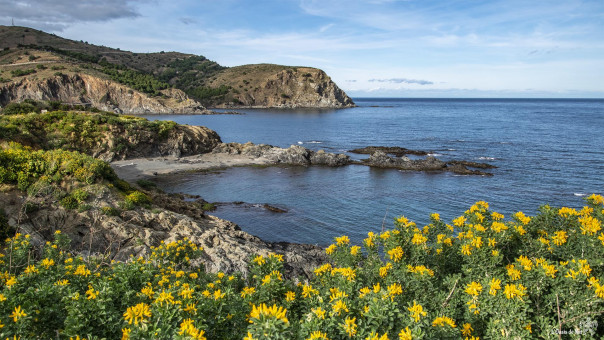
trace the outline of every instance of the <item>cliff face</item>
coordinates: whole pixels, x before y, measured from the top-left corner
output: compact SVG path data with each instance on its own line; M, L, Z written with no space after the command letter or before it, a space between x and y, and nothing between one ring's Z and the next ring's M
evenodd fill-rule
M191 113L203 114L209 112L200 103L189 98L182 90L170 89L162 91L163 97L150 97L144 94L112 81L85 74L64 74L42 79L26 77L0 86L0 105L5 105L10 102L17 102L27 99L55 101L78 104L89 104L102 110L133 114L168 114Z
M252 254L268 255L271 251L284 255L286 275L292 278L300 276L310 278L315 267L325 260L325 255L321 248L310 245L265 242L243 231L234 223L204 214L195 202L187 201L175 196L148 192L155 204L151 210L140 208L123 211L117 216L109 216L99 212L99 207L118 206L119 199L109 189L99 187L89 202L93 209L81 212L64 209L51 197L27 197L19 190L5 190L0 193L0 203L9 219L8 224L22 232L32 235L32 245L43 245L47 240L51 240L55 230L60 230L70 238L72 251L86 255L111 253L113 259L123 261L128 260L130 255L136 256L150 254L152 246L158 246L161 241L168 242L187 238L203 247L204 253L201 263L210 272L242 272L245 276L248 272L247 264ZM35 211L26 212L25 203L36 207Z
M226 103L216 103L216 107L263 107L286 108L338 108L353 107L354 103L350 97L334 83L328 75L320 69L304 67L291 67L260 64L262 65L248 65L231 68L221 71L211 83L211 87L218 87L222 85L231 86L230 98Z

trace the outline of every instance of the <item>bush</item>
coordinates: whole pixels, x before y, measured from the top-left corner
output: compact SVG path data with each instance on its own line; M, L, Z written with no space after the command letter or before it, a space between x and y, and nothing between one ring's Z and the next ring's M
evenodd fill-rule
M17 69L18 70L13 70L12 69L11 74L13 77L17 77L29 75L37 72L36 71L35 69L29 69L25 70Z
M142 188L146 190L151 190L157 188L157 184L149 180L141 179L136 182L141 188Z
M112 216L119 216L121 212L120 211L120 210L109 206L105 206L101 208L101 210L105 215Z
M8 103L2 110L2 114L6 115L10 115L25 114L33 112L39 112L36 107L32 104L28 103Z
M134 191L126 196L125 200L126 202L130 202L135 205L138 206L148 204L151 202L150 198L145 194L139 191Z
M72 196L67 196L60 200L60 205L67 209L73 210L78 208L79 206L78 200L76 199Z

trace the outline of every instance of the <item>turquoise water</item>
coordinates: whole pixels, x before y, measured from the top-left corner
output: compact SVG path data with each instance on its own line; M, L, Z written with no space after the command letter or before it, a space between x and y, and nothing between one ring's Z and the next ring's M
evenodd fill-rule
M240 224L242 229L267 240L309 243L327 245L336 236L346 234L357 242L369 232L391 227L394 216L405 215L419 224L428 223L429 213L439 212L446 221L458 216L477 200L488 201L492 209L508 215L520 210L533 215L541 204L581 207L584 195L604 192L604 100L452 99L355 99L358 107L340 110L240 110L246 115L189 116L149 116L150 119L166 119L185 124L206 126L218 132L224 142L243 142L265 143L283 147L296 144L315 150L322 149L331 152L341 152L370 145L395 146L430 151L443 160L460 159L494 164L493 177L460 176L449 173L424 173L377 169L354 165L339 168L307 167L232 168L217 172L175 175L158 179L158 185L168 191L198 194L208 201L224 202L243 201L253 205L223 205L213 214ZM280 214L267 211L258 205L265 203L286 209L288 213Z

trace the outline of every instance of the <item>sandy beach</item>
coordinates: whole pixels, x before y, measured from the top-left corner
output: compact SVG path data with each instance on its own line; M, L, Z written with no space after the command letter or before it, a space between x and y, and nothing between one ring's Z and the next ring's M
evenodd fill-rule
M138 158L111 162L110 164L118 176L122 179L128 181L134 181L158 175L162 175L186 171L199 171L224 168L236 166L265 165L273 164L275 162L263 157L255 157L244 155L237 155L222 153L208 153L198 155L183 157L174 157Z

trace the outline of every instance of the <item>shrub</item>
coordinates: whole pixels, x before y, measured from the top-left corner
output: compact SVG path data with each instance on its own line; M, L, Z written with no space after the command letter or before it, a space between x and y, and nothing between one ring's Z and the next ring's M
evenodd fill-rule
M157 188L157 184L149 180L143 179L141 179L136 182L141 188L142 188L146 190L151 190Z
M8 103L2 110L2 114L6 115L10 115L25 114L38 111L36 107L36 106L33 105L29 103Z
M126 196L125 200L126 202L130 202L135 205L140 206L140 205L149 204L151 201L149 197L145 194L142 192L138 191L134 191Z
M80 204L84 202L88 199L89 195L89 193L83 189L75 189L71 194L72 197Z
M448 223L431 214L431 223L421 228L403 216L396 218L393 229L377 233L370 232L362 245L352 245L346 236L335 237L333 244L324 249L331 259L316 268L308 282L283 278L283 256L278 254L251 255L247 275L204 272L197 264L203 249L186 238L152 247L149 257L132 258L125 263L105 261L101 258L72 256L66 250L69 243L60 232L39 251L34 251L27 235L18 234L5 242L5 254L11 254L11 261L0 261L2 303L0 313L5 316L2 336L11 338L17 333L28 338L69 338L86 334L87 338L174 339L409 339L514 338L518 339L559 338L571 332L579 338L595 338L604 333L604 231L604 197L592 194L583 209L542 207L537 215L531 217L519 212L506 221L502 215L490 210L486 202L478 202L461 216Z
M101 210L105 215L112 216L119 216L120 214L120 210L113 207L107 206L105 206L101 208Z
M60 200L60 205L67 209L73 210L78 208L79 206L78 200L76 199L72 196L67 196Z

